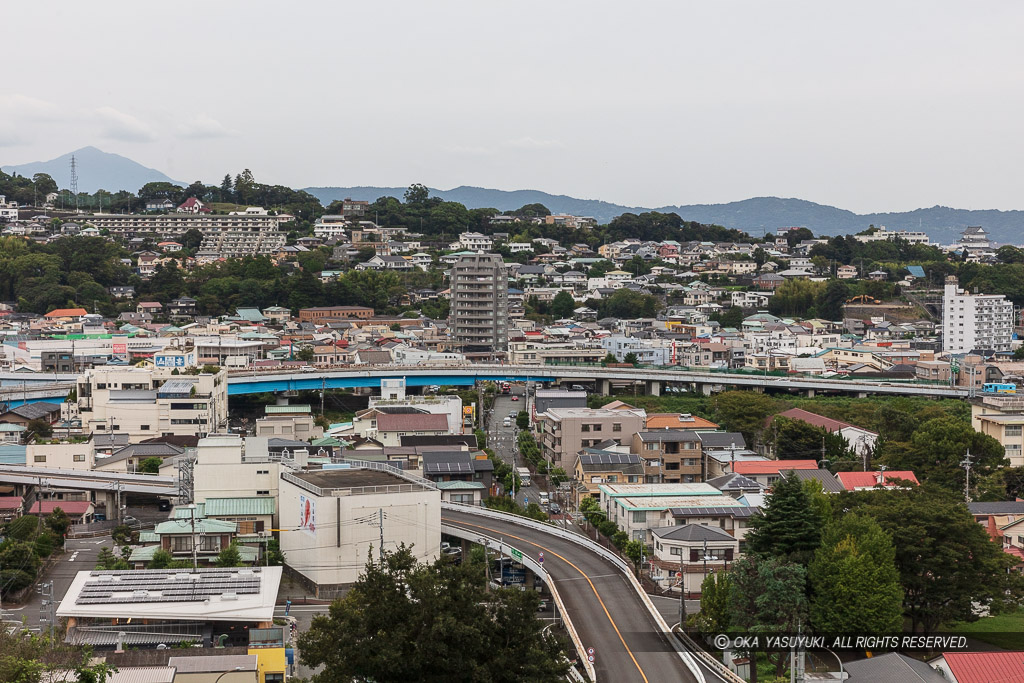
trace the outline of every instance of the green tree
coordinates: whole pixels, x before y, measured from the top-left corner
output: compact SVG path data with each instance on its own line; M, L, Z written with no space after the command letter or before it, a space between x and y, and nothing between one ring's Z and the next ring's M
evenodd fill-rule
M716 421L731 431L741 432L748 445L754 445L764 428L766 418L779 410L779 404L769 396L749 391L737 391L720 392L714 399L713 408Z
M155 551L150 561L147 565L147 569L168 569L174 561L174 559L170 552L162 548Z
M44 419L40 418L30 420L27 424L25 434L27 439L33 436L41 438L49 438L52 434L52 427L50 423Z
M124 559L116 556L109 547L105 546L100 549L95 569L100 570L126 570L131 568L128 562Z
M730 572L732 584L730 624L746 633L758 634L796 633L800 626L807 623L808 606L806 595L806 569L798 564L790 563L779 557L754 557L744 558L736 562ZM776 668L776 675L781 677L788 659L788 652L774 652L767 655L769 660ZM751 679L756 683L756 675Z
M404 194L404 199L407 204L412 205L419 205L426 204L429 198L429 189L425 186L419 183L410 185Z
M830 280L823 291L819 295L816 304L817 312L820 317L833 321L838 321L843 319L843 307L846 301L849 297L849 288L846 283L840 280Z
M27 515L13 520L7 524L3 535L9 539L24 541L28 541L33 539L37 533L38 529L38 520L35 516Z
M45 518L45 524L57 537L62 539L68 531L71 525L71 521L67 514L59 507L55 507L51 513Z
M279 541L276 539L269 539L267 543L266 552L266 564L273 566L283 566L285 562L285 555L281 550Z
M314 351L312 347L308 346L304 346L295 353L295 358L300 361L307 362L311 362L315 357Z
M825 528L821 543L808 569L808 579L814 597L810 608L811 624L816 632L824 634L893 633L901 631L903 618L903 596L899 573L895 564L895 549L890 538L872 518L856 514L847 514Z
M966 473L960 465L968 451L973 455L972 475L982 479L1008 464L1003 447L994 438L976 431L965 421L949 415L924 421L914 432L908 443L887 443L883 455L884 462L892 469L913 471L919 481L933 483L951 491L964 491Z
M556 294L552 301L550 310L552 315L557 319L568 318L572 316L573 311L577 306L569 291L563 290Z
M1022 594L1021 577L1010 570L1016 563L1016 559L1004 552L998 543L993 542L983 527L976 522L964 504L953 495L933 486L925 485L908 489L862 491L842 493L835 507L873 518L891 538L895 549L895 560L904 594L903 610L914 631L934 632L940 625L960 621L975 621L978 617L975 604L988 606L995 613L1008 607L1015 608Z
M633 564L636 572L639 576L642 566L643 559L649 554L646 551L646 544L640 540L628 540L623 547L623 553Z
M138 471L141 473L150 474L158 474L161 466L163 462L161 458L157 457L150 457L142 460L138 467Z
M623 363L631 365L634 367L637 367L639 363L638 358L636 354L632 352L625 354L623 359Z
M520 411L516 417L516 423L517 429L521 430L525 430L529 428L530 421L529 414L525 411Z
M616 356L612 353L608 352L604 358L602 359L601 364L605 366L611 364L616 364L619 362Z
M765 505L760 514L750 518L751 529L746 538L749 551L755 554L784 558L799 562L808 562L820 543L822 528L825 522L819 516L812 503L811 495L800 480L791 472L780 478L765 499Z
M731 620L732 584L731 573L727 571L716 571L706 576L703 581L701 587L700 610L697 616L696 623L701 633L707 635L726 633L730 630Z
M242 566L242 560L237 542L232 541L230 544L221 550L215 562L215 566L220 567L237 567Z
M559 640L545 633L543 624L535 618L539 598L534 592L502 589L485 593L483 572L470 561L461 565L441 561L431 565L417 564L408 548L404 546L369 562L349 593L332 604L327 615L316 615L309 629L298 637L302 663L312 667L323 667L312 678L313 683L347 683L353 680L395 681L400 680L421 680L556 681L564 679L568 666Z

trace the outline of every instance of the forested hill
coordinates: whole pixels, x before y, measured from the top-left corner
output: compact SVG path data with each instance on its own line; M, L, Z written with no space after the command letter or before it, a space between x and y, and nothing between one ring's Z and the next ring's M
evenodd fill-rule
M759 237L780 227L793 226L807 227L819 235L857 234L871 225L884 225L890 229L920 230L928 233L933 242L951 243L967 225L983 225L996 241L1018 243L1024 233L1024 211L968 210L938 206L905 212L859 214L842 209L796 198L759 197L734 202L656 207L657 211L677 214L687 221L738 229ZM651 208L626 206L604 201L582 199L532 190L510 191L464 186L448 190L430 189L431 196L464 204L469 209L492 208L502 211L514 210L527 204L541 203L552 212L594 217L604 224L622 213L641 213ZM304 189L325 204L347 198L372 202L383 196L402 197L406 187L312 187Z
M512 211L529 204L542 204L555 214L564 214L593 217L605 225L615 217L624 213L638 213L648 210L637 207L628 207L604 201L582 199L532 190L507 191L467 186L460 186L449 190L430 189L430 195L448 201L461 203L470 209L481 208L493 208L499 211ZM335 200L352 199L372 202L381 197L389 196L401 199L407 187L379 187L361 186L357 187L312 187L304 189L326 205Z

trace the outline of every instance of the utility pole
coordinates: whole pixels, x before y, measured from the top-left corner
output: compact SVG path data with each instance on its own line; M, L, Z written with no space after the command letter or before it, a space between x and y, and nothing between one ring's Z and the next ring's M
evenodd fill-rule
M485 557L485 576L486 580L485 591L490 592L490 577L489 564L488 543L487 539L480 537L478 540L484 549Z
M679 585L680 589L679 612L680 629L685 629L685 626L687 618L685 602L686 591L685 590L685 579L683 559L683 551L681 547L679 558Z
M380 537L379 556L383 560L384 544L383 511L382 508L379 508L378 520Z
M194 503L189 505L191 513L190 519L191 525L191 538L193 570L197 571L197 540L195 530L195 513L196 507Z
M965 500L967 503L971 502L970 489L970 473L973 456L969 453L969 447L964 458L964 459L960 464L965 470Z

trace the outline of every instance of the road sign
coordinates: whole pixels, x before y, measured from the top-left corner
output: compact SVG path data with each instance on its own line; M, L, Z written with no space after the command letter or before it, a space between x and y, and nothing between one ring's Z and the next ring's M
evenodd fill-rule
M594 655L595 651L593 647L589 647L587 651L588 655Z
M592 664L595 660L594 656L592 655L588 655L588 661Z
M510 554L512 558L519 561L523 561L523 553L518 550L514 549L510 549Z
M524 507L528 507L529 506L529 502L528 497L524 496L523 503Z
M540 552L538 555L539 563L542 564L543 564L544 560L544 556L543 552Z
M682 578L682 572L676 572L675 574L676 578Z

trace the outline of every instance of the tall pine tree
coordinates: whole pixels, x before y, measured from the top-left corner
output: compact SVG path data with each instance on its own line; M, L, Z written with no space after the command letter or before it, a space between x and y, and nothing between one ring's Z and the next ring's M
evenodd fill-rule
M820 544L822 527L824 523L812 502L811 495L796 476L791 472L776 482L772 491L767 496L762 514L751 518L751 529L746 538L749 552L760 555L779 557L801 563L808 563Z

